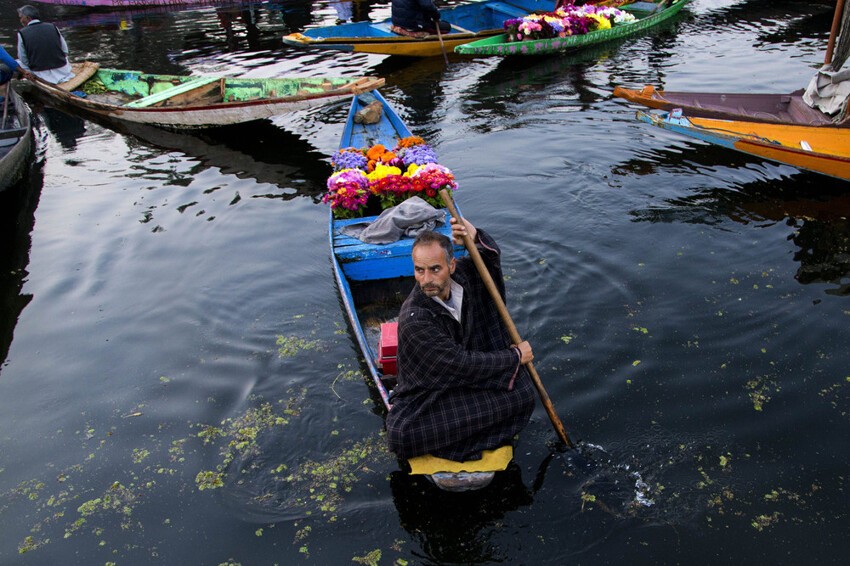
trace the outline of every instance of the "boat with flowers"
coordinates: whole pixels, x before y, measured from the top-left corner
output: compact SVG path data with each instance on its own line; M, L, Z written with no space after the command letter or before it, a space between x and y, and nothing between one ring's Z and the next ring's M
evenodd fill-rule
M433 34L405 35L394 32L391 19L375 22L354 22L309 29L283 37L283 43L292 46L378 54L423 57L437 56L462 44L502 33L504 21L534 11L551 9L554 0L486 0L478 2L458 5L440 10L441 21L451 23L451 32L442 34L442 46L439 35Z
M238 124L347 99L354 94L370 91L383 85L384 79L366 77L250 78L162 75L130 70L106 69L91 61L73 64L75 76L70 81L56 85L38 79L28 82L37 94L56 104L110 120L140 123L175 129L196 129Z
M459 54L482 56L540 55L578 49L639 34L676 16L690 0L627 1L613 0L613 1L577 6L570 4L560 6L555 11L532 13L505 21L504 33L455 47L454 51Z
M437 163L436 153L420 138L412 135L400 118L378 91L353 97L338 152L332 158L334 173L328 178L328 190L323 199L329 206L329 238L334 273L348 320L361 352L375 393L386 410L391 408L390 393L396 383L397 319L401 305L414 286L412 252L413 237L405 237L389 243L367 243L349 234L349 228L355 225L375 222L384 210L391 214L391 207L417 197L439 207L433 213L446 220L434 229L450 237L449 212L439 204L437 191L441 188L457 189L452 171ZM504 446L492 451L485 451L482 459L474 462L457 462L425 455L407 460L410 474L426 476L441 489L456 491L479 489L489 484L497 471L504 470L512 459L512 447ZM467 254L463 246L455 246L455 255L459 257ZM364 112L372 112L372 119L360 120Z

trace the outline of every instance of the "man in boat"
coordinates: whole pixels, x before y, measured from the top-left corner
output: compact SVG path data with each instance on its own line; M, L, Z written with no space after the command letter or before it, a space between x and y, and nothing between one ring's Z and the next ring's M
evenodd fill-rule
M18 33L17 52L22 74L31 81L33 75L49 83L56 84L70 80L74 75L68 59L68 47L66 41L55 25L40 20L38 9L30 5L24 5L17 10L22 27Z
M392 22L392 32L413 37L421 37L436 34L438 26L441 33L450 33L451 25L447 22L442 22L440 14L432 0L392 0L391 16Z
M443 234L427 231L416 237L412 252L416 285L400 309L398 329L398 383L391 395L392 406L386 421L390 449L398 456L406 459L427 454L454 461L479 460L483 451L510 444L517 433L526 426L534 407L534 384L523 366L534 358L529 342L513 345L483 281L470 258L454 259L452 241ZM504 291L499 248L490 236L467 221L458 223L451 219L454 242L461 243L464 232L472 236L503 298Z
M9 82L19 71L19 67L17 63L1 45L0 47L0 86L4 87L0 91L4 97L8 86L6 86ZM0 101L2 101L2 97L0 97Z

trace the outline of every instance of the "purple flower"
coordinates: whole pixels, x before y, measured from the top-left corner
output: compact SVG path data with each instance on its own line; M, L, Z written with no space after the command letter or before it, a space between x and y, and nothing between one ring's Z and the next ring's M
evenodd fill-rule
M347 148L338 151L331 159L335 172L344 169L365 169L367 164L367 157L360 151L353 148Z
M427 163L437 163L437 156L433 149L426 145L420 144L404 149L400 156L405 164L405 165L409 166L410 164L423 165Z

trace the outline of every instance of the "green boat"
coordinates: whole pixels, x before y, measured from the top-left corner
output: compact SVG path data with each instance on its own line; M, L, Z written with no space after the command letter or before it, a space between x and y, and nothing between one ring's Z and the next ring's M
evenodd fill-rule
M636 19L631 22L616 24L609 28L592 31L585 34L532 40L510 41L507 33L457 46L454 50L458 54L484 56L542 55L577 49L638 34L659 24L678 14L682 8L693 0L662 0L658 2L643 1L631 3L620 7L623 11L631 13Z

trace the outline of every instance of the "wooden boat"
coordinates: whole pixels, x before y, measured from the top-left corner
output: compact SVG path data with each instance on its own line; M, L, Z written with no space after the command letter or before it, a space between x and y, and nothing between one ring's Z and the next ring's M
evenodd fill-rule
M842 123L836 123L829 116L814 108L809 107L802 99L803 89L789 94L729 93L678 92L658 90L651 85L646 85L641 90L615 87L613 95L655 109L670 111L681 109L686 116L695 117L795 125L802 125L816 127L841 127Z
M331 210L329 214L329 241L332 252L332 266L348 319L364 359L373 384L385 408L390 409L390 392L396 382L393 367L386 359L379 358L382 326L397 320L399 309L414 285L412 255L413 238L405 238L393 243L381 245L368 244L342 233L343 227L357 223L374 221L378 216L341 220L335 219ZM378 91L354 97L340 143L340 149L351 147L364 148L380 143L387 147L394 147L398 140L413 135ZM493 462L501 457L503 463L485 471L469 471L469 464L429 457L410 459L411 473L424 475L441 488L450 491L463 491L485 487L492 479L495 471L505 468L512 457L512 448L508 446L484 453L485 462ZM380 121L374 124L359 124L354 121L357 112L377 100L382 108ZM446 221L438 230L450 237L449 212L445 209ZM463 246L455 246L455 255L459 257L467 254Z
M605 42L624 38L641 33L675 16L690 0L662 0L658 2L641 1L619 7L624 11L630 12L637 18L635 22L617 24L610 28L597 30L581 35L531 40L510 41L507 32L498 35L457 46L454 50L458 54L484 56L540 55L579 49Z
M247 122L349 98L354 94L370 91L383 85L385 80L377 78L247 78L159 75L127 70L103 69L92 63L74 64L75 78L68 82L56 86L37 79L32 83L39 94L61 105L109 119L148 124L177 129L189 129L213 127Z
M0 147L0 193L10 187L20 179L29 161L33 144L33 138L29 107L8 83L3 102L0 106Z
M459 45L501 33L503 22L508 19L522 16L536 10L551 10L554 0L486 0L479 2L464 4L440 10L441 20L452 24L451 32L442 34L443 46L437 34L418 38L396 34L391 30L391 18L378 22L356 22L310 29L282 37L285 44L297 47L306 47L378 54L424 57L440 55L444 50L448 52Z
M835 119L804 102L805 91L801 89L788 94L731 93L677 92L657 90L650 84L639 90L615 87L613 95L656 109L669 111L680 110L690 118L707 118L813 127L844 128L850 126L850 112L843 116L837 111ZM846 58L846 54L833 60L836 39L840 36L842 41L848 30L842 30L842 26L850 20L849 5L843 0L837 1L822 70L838 72Z
M850 129L740 121L693 117L687 117L679 110L658 115L640 111L636 115L637 119L655 126L710 143L766 159L845 180L850 180Z

